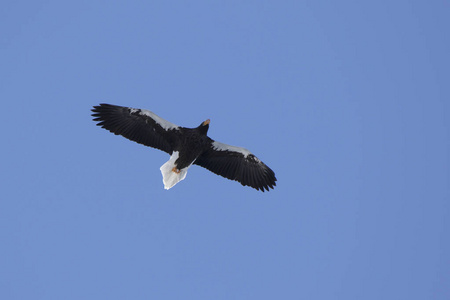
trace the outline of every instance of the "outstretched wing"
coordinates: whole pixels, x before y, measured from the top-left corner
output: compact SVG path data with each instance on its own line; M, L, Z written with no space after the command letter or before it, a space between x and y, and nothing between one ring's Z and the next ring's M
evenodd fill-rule
M159 149L168 153L172 153L171 140L175 131L179 130L179 126L165 120L150 111L142 109L137 109L107 104L100 104L92 109L94 121L98 122L97 125L102 127L117 135L121 135L128 139L147 146Z
M240 182L242 185L251 187L264 192L265 190L269 191L269 187L273 189L276 184L276 178L274 172L266 165L248 150L244 148L232 146L211 140L210 148L199 156L194 163L226 178Z

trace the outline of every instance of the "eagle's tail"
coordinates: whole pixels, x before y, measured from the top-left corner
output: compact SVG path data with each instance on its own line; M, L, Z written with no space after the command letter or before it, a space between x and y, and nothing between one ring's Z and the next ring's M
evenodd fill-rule
M163 177L164 188L168 190L169 189L171 188L180 181L184 179L185 179L189 166L179 170L175 164L175 161L178 159L179 153L178 151L174 151L168 161L160 167L161 172Z

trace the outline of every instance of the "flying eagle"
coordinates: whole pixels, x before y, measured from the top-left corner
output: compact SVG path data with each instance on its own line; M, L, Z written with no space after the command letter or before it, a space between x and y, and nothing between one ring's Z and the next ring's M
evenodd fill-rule
M162 174L165 189L169 189L185 178L189 167L194 163L226 178L240 182L244 186L248 186L263 191L276 187L276 178L273 171L247 149L221 143L213 140L207 136L210 120L203 121L197 128L187 128L179 126L165 120L148 110L125 107L107 104L100 104L92 109L94 120L100 126L117 135L121 135L128 139L144 145L164 151L171 155L169 161L162 165L160 169Z

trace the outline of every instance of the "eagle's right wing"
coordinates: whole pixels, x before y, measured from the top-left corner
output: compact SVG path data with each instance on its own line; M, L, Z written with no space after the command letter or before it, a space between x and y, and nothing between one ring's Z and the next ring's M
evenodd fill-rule
M173 150L170 142L173 136L181 127L165 120L148 110L125 107L107 104L100 104L92 109L94 121L98 122L97 125L102 127L117 135L121 135L126 138L141 144L161 150L171 154Z

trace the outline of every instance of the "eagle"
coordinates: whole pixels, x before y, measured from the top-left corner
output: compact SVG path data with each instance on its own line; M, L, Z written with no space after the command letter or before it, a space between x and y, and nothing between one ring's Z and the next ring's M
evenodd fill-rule
M170 159L160 167L163 178L164 188L168 190L185 178L189 167L193 164L203 167L216 174L263 192L275 187L277 180L273 171L265 164L247 149L229 145L216 141L207 136L210 120L203 121L197 128L187 128L176 125L160 117L151 111L102 103L91 110L93 119L100 127L110 131L116 135L120 135L134 142L158 149L170 154Z

